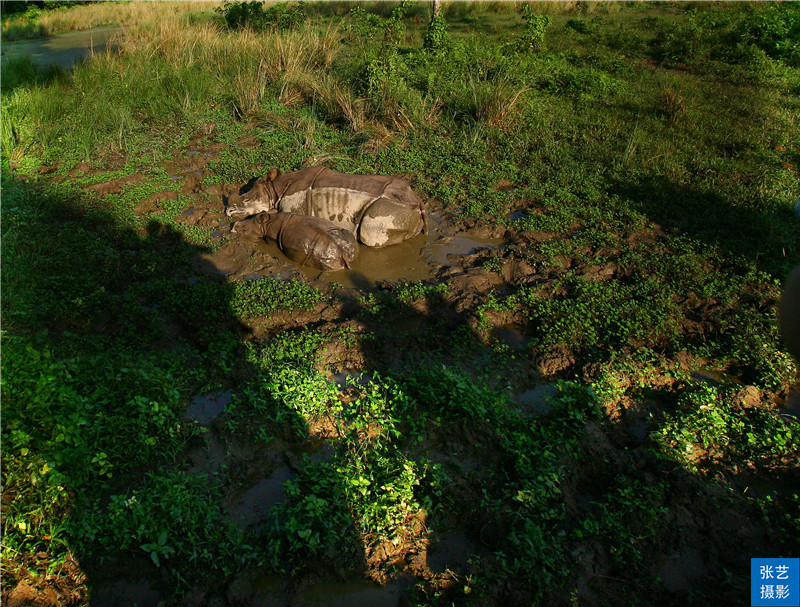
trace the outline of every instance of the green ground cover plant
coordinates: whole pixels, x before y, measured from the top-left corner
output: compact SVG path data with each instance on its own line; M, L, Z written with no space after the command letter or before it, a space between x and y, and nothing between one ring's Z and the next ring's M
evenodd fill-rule
M735 604L748 589L748 551L791 557L798 549L798 423L791 409L798 364L783 349L774 313L782 281L800 259L800 226L793 207L800 195L798 7L791 3L704 4L447 2L432 22L430 2L228 3L166 9L140 4L99 3L97 19L127 25L119 47L66 70L41 70L28 60L2 58L2 204L3 602L18 588L53 589L64 605L89 605L109 576L129 567L170 603L259 600L235 594L265 573L279 576L286 598L326 578L410 584L403 599L418 605L613 604L704 605L717 598ZM503 243L449 259L428 278L334 287L246 246L227 230L224 199L273 167L288 171L319 164L350 173L396 175L409 181L446 232L491 234ZM97 24L80 6L3 19L3 38ZM275 474L282 479L274 506L254 523L238 524L235 513L251 489ZM197 398L218 392L230 395L215 420L201 423L189 414Z

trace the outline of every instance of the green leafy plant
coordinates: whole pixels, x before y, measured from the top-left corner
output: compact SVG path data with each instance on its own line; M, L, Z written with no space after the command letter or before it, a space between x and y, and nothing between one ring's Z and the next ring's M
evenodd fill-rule
M440 14L432 17L425 32L423 40L425 49L433 54L439 54L445 49L449 42L449 38L447 34L447 24L444 16Z
M256 0L236 1L226 0L222 7L214 9L221 16L230 28L245 28L257 30L273 27L279 30L289 30L305 20L306 16L303 10L301 2L279 2L268 5L264 2Z
M538 51L545 47L545 34L547 29L551 22L551 18L546 15L537 15L529 4L523 4L521 10L521 14L522 18L525 23L525 30L519 41L521 46L528 50Z

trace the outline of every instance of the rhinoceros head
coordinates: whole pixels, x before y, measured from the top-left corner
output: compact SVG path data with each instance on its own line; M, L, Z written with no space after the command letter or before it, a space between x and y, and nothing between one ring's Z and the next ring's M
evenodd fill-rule
M278 212L275 208L268 211L263 211L251 217L234 223L230 232L249 238L260 238L265 236L268 226Z
M281 174L278 169L271 169L267 175L256 180L250 189L242 194L238 195L234 195L229 198L227 207L225 212L227 216L238 214L250 215L264 211L271 210L276 203L274 189L269 187L269 183Z

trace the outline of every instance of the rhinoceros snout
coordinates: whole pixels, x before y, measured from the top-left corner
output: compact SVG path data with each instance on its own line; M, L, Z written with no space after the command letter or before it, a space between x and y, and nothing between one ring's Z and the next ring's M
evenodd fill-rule
M230 217L235 214L239 214L245 211L247 209L243 208L247 205L242 205L240 200L229 199L225 211L226 215Z

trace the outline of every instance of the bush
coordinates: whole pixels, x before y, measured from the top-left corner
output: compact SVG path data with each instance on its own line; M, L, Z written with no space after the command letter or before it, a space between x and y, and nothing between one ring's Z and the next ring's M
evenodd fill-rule
M256 30L275 28L279 30L288 30L303 22L307 17L299 4L279 3L265 7L262 1L226 1L223 7L215 9L217 13L221 15L229 27L235 29L242 29L246 28Z
M432 17L424 36L424 48L430 52L437 53L443 49L448 44L447 28L446 19L441 15Z
M566 27L574 30L580 33L587 34L591 32L593 28L590 23L583 19L577 18L572 18L567 21Z
M526 22L525 31L520 39L521 46L533 50L540 50L544 48L545 34L547 28L551 22L550 16L542 15L535 15L530 6L526 4L522 8L522 19Z
M774 59L780 60L791 66L800 65L800 5L787 3L743 11L732 11L720 9L711 9L703 12L691 11L686 22L682 24L660 23L661 31L657 37L657 53L662 60L672 64L699 63L709 59L719 60L734 64L747 62L752 53L749 49L758 48Z

